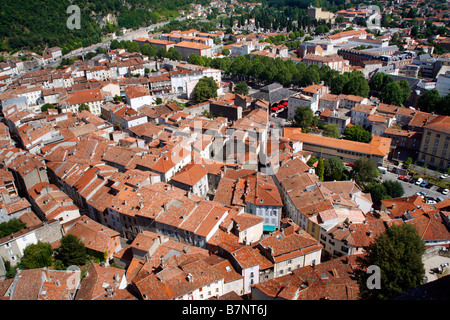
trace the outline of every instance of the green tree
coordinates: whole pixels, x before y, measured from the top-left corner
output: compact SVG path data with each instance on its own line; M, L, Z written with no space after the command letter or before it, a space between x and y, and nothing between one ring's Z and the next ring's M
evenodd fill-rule
M68 234L61 239L61 245L58 251L57 258L67 267L71 265L81 265L85 264L86 260L86 255L87 251L85 246L82 241L72 234Z
M238 56L232 60L230 67L230 72L235 75L237 75L246 76L251 68L251 64L249 60L244 56Z
M365 191L369 192L371 196L372 200L372 202L376 205L380 206L381 204L381 200L386 200L384 199L392 198L391 197L387 195L386 187L381 183L375 182L370 182L372 183L368 183L365 187Z
M425 272L422 260L422 256L425 251L425 247L422 240L414 226L406 223L399 225L393 225L384 232L377 236L366 250L366 254L359 258L359 266L356 273L360 290L360 295L363 300L390 300L408 291L421 285ZM373 278L369 279L373 274L366 269L374 265L380 269L380 284L379 288L374 288L368 285Z
M363 128L362 126L358 125L353 125L355 126L347 127L344 129L344 133L345 139L355 141L361 142L368 143L371 141L372 137L371 133Z
M335 156L329 158L324 160L324 180L327 181L335 181L333 180L339 181L344 180L348 177L344 173L345 171L345 167L343 162L339 157Z
M343 88L343 93L348 94L350 94L363 97L368 97L369 92L370 90L369 85L366 79L365 78L363 73L357 70L355 70L348 74L348 80L345 84Z
M150 44L144 44L140 49L140 51L143 55L150 56L151 46Z
M300 85L304 87L314 84L319 84L320 82L320 75L318 69L318 68L311 67L313 66L317 67L314 65L310 65L306 70L302 76L301 79L301 83Z
M127 46L127 51L131 53L137 52L141 52L140 51L139 45L136 42L132 41L130 41Z
M217 84L212 77L202 77L204 78L200 79L194 88L193 95L194 93L194 99L198 102L203 102L211 98L213 98L217 97L218 84L217 86Z
M342 93L343 93L344 87L349 80L348 75L346 74L340 74L331 79L330 84L330 90L332 94L336 94L338 95Z
M398 82L391 82L382 88L380 97L383 102L388 104L397 105L401 105L404 101L404 95L405 95L401 87Z
M437 112L442 115L450 116L450 94L449 94L444 97L443 97L438 101L436 109Z
M324 179L324 172L325 168L324 166L324 162L322 158L321 157L318 161L318 164L316 170L316 174L319 178L320 181L323 181Z
M79 112L80 112L84 110L89 111L90 113L90 109L88 105L84 103L83 103L79 106L78 111Z
M242 81L237 84L236 85L234 90L236 94L237 93L243 95L247 95L249 91L249 88L246 82Z
M398 83L400 90L400 94L402 102L401 102L402 104L406 102L409 98L411 94L411 88L409 84L406 80L399 80Z
M167 56L167 50L164 48L162 47L157 49L156 57L159 59L163 58Z
M188 63L196 65L203 66L205 65L205 61L204 61L203 57L200 56L194 53L188 57Z
M365 158L360 158L354 163L352 173L353 177L358 184L364 184L366 183L373 182L380 174L375 163L371 159Z
M426 91L423 95L421 95L418 100L418 105L421 110L421 111L430 112L430 113L436 111L439 104L440 104L441 98L438 90L434 89Z
M301 106L296 109L294 119L296 126L300 127L307 132L310 128L315 122L315 117L318 118L314 116L313 112L309 106Z
M172 60L181 61L182 59L182 54L177 50L173 47L172 47L168 49L167 54L167 58L168 58Z
M52 264L52 248L49 243L45 243L38 241L38 244L31 244L27 246L24 250L24 255L21 260L19 264L19 268L24 269L31 269L47 267Z
M225 56L229 56L230 54L230 50L226 48L222 49L222 54Z
M324 127L322 134L324 136L334 138L338 138L340 137L339 130L337 124L325 124Z
M369 84L370 89L374 91L381 91L383 87L389 83L394 82L394 80L392 76L381 72L378 72L370 79Z
M2 238L19 231L26 227L26 224L16 217L5 222L0 223L0 238Z
M44 112L48 110L49 109L53 109L56 107L53 104L47 103L42 106L41 107L41 112Z
M402 197L404 193L404 189L402 185L399 181L388 180L384 180L382 184L386 189L386 194L391 197L393 198L397 198Z
M405 170L408 170L410 166L412 163L412 158L410 157L408 157L406 161L405 161L403 166Z

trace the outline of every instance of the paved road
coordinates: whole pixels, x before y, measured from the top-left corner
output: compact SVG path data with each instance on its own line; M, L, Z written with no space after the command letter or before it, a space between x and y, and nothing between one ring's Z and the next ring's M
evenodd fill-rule
M149 26L140 28L136 30L129 32L123 36L117 37L117 41L127 40L131 40L137 37L142 36L143 33L148 34L148 32L152 31L157 28L161 27L169 23L171 21L165 21L163 22L157 23ZM97 43L85 48L79 48L70 52L63 56L65 58L70 58L74 56L84 55L90 52L95 51L99 48L105 48L105 49L109 48L111 42L110 40L105 42ZM178 17L174 19L181 21L187 19L184 17Z
M434 186L429 189L422 187L419 186L411 183L398 180L399 175L391 172L387 172L386 174L382 174L382 179L385 180L390 180L399 181L402 185L404 189L404 196L412 196L416 194L416 192L423 191L427 193L427 196L434 197L432 198L442 197L440 198L445 199L449 196L436 191L438 187Z

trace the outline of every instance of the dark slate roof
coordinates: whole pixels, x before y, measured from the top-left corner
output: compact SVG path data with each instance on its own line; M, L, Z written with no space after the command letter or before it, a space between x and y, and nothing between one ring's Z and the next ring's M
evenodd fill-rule
M271 104L275 103L284 99L286 99L298 92L284 88L281 84L277 83L272 83L274 84L271 84L261 88L260 91L250 95L249 96L256 99L262 99L267 101Z

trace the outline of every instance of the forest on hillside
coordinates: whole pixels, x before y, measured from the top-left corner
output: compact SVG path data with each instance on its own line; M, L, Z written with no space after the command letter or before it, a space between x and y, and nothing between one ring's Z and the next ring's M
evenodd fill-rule
M154 23L164 18L177 16L180 9L188 8L191 3L208 3L204 0L100 0L13 0L0 0L0 51L14 52L22 49L40 52L47 47L60 46L64 53L80 47L84 47L101 41L101 36L118 30L122 27L129 28L137 28ZM77 5L81 12L81 29L67 29L66 22L71 14L67 12L67 8L73 4ZM116 23L111 24L101 20L108 14L114 15Z

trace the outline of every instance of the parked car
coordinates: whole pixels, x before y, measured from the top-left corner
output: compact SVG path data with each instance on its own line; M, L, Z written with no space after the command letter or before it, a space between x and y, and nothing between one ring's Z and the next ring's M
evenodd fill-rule
M418 195L423 198L425 199L427 194L427 193L422 191L418 191L417 193L416 191L416 195Z
M425 186L425 188L430 189L431 189L432 186L433 188L433 184L429 183Z
M438 203L434 200L430 200L432 199L428 200L425 202L428 204L434 204Z
M428 183L428 182L424 180L420 185L421 187L425 187Z
M405 175L401 175L397 178L400 180L403 180L405 177Z
M442 192L442 194L446 195L449 194L449 189L444 189Z
M423 179L422 178L418 178L416 182L415 183L416 185L420 185L423 181Z
M351 167L355 164L353 163L347 163L346 165L350 167Z
M417 178L413 178L408 182L415 184L417 182Z
M411 176L407 176L403 179L404 182L408 182L413 178Z
M445 189L443 187L439 187L436 191L440 193L443 193L441 192Z
M449 177L449 175L447 174L443 174L439 177L442 179L445 179Z

